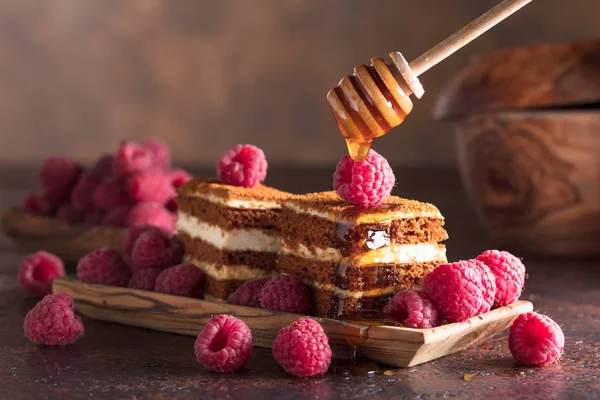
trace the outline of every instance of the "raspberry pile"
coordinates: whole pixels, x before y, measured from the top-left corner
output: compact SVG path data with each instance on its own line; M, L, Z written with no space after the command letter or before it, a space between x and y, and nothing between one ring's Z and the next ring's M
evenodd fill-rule
M125 227L140 224L149 224L158 226L169 231L174 231L176 216L175 190L192 177L183 169L171 169L171 153L165 144L157 140L149 140L141 143L123 141L114 155L102 155L91 169L85 170L76 162L66 157L49 157L45 159L39 172L39 179L40 194L29 194L24 200L22 206L24 210L40 215L56 217L70 224L97 224L110 226Z

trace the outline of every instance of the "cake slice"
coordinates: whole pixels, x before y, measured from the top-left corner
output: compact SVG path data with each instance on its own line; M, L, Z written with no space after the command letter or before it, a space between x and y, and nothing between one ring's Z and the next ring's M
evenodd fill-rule
M178 209L177 233L184 245L185 251L184 261L195 265L205 273L205 294L206 298L226 299L240 285L245 281L271 275L276 272L277 259L280 248L280 238L276 228L277 220L281 214L281 201L291 195L263 185L258 185L252 189L227 185L214 180L194 179L184 184L178 191L177 203Z
M281 273L295 276L314 289L317 316L335 318L350 318L379 312L390 297L399 290L420 287L424 273L446 261L445 247L441 242L447 239L447 234L443 227L444 219L437 208L431 204L390 196L377 208L363 209L351 206L342 200L334 191L291 196L282 202L282 213L278 224L282 239L280 259L278 269Z

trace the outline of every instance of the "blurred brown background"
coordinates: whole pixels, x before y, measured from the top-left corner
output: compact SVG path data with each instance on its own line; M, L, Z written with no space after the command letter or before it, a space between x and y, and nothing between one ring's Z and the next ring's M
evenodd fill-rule
M325 100L325 93L356 65L400 49L409 61L495 4L499 0L388 0L384 1L344 0L310 1L303 0L171 1L146 0L26 0L0 2L0 163L29 164L51 153L66 153L87 162L101 151L113 151L121 138L139 139L159 136L171 146L178 164L214 165L218 154L238 141L261 145L271 163L332 164L346 151ZM453 164L452 139L449 125L431 121L431 107L438 91L467 61L470 55L503 47L600 37L600 2L596 0L537 0L465 49L422 77L426 93L406 122L374 146L395 164L442 165Z

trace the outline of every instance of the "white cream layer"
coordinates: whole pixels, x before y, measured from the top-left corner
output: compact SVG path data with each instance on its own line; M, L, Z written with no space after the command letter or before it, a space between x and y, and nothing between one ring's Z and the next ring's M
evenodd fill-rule
M266 271L258 268L254 268L244 265L224 265L217 267L217 265L186 256L185 258L185 262L193 264L200 269L207 275L218 280L249 280L259 278L266 276L272 275L272 272Z
M200 221L195 217L186 213L179 211L176 226L177 230L186 233L192 237L201 239L219 249L233 251L279 252L281 246L281 242L275 231L272 235L260 229L242 229L224 230L217 226Z
M210 193L205 194L201 193L193 193L188 196L198 197L211 202L231 208L242 209L269 210L267 209L280 209L281 205L277 202L262 201L256 200L229 199L214 195Z

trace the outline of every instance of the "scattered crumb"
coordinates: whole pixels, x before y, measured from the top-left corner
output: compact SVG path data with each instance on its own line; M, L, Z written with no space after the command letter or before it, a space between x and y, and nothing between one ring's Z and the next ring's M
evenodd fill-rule
M522 371L518 374L523 375L524 375L526 374Z
M464 380L468 382L472 381L474 379L474 375L472 374L465 374L463 377Z
M383 373L384 375L389 376L393 375L393 371L389 370L385 370Z

